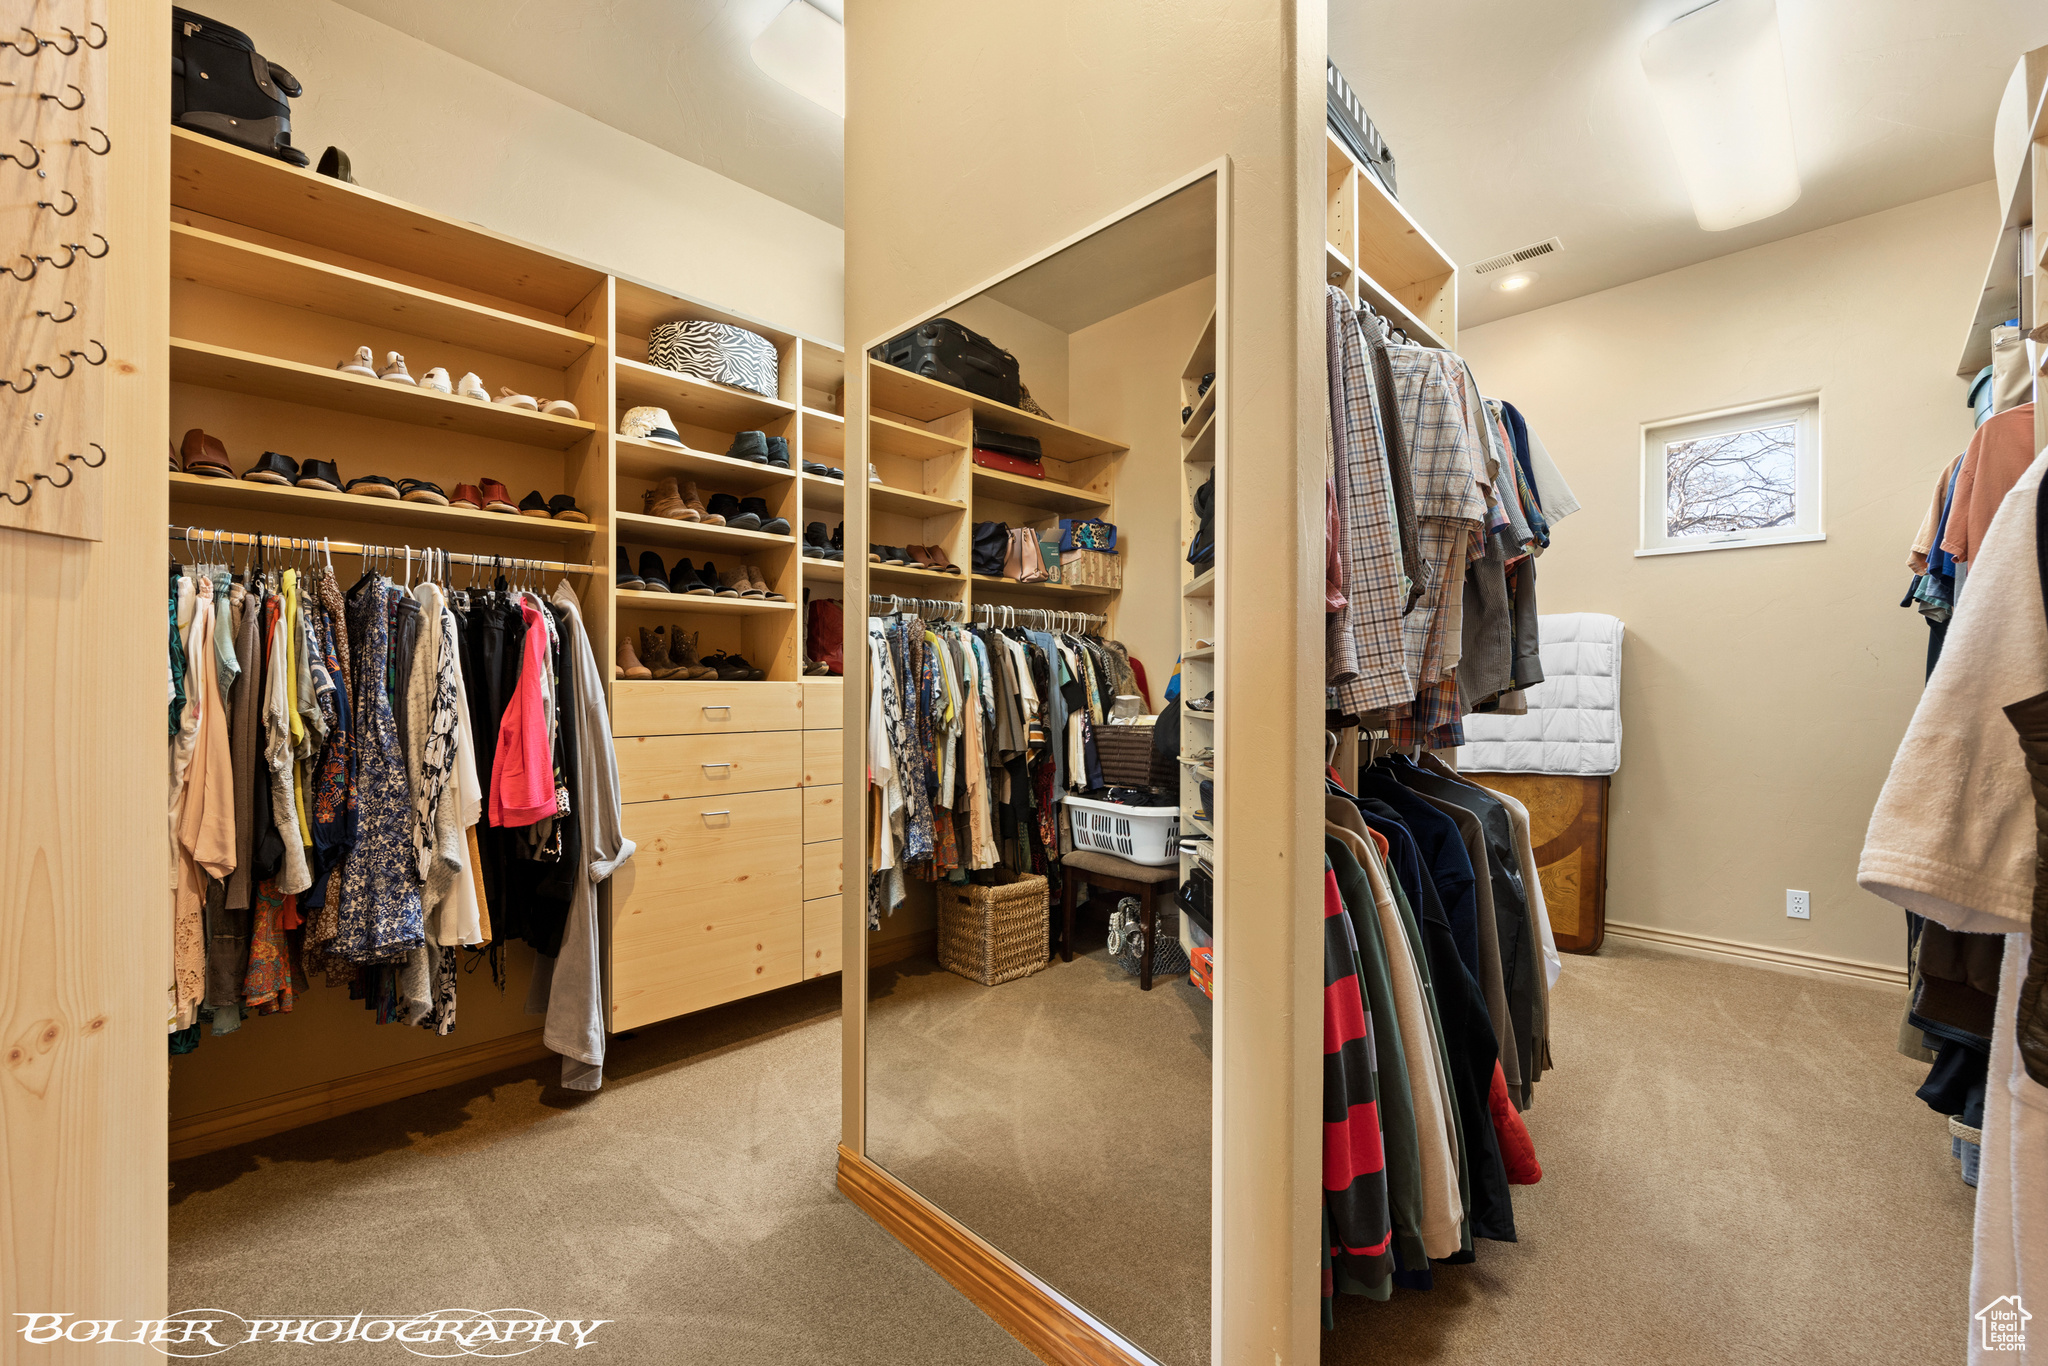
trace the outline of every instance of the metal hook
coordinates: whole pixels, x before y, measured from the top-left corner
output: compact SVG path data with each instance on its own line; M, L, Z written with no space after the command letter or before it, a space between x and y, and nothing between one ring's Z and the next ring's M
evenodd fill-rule
M68 300L62 301L71 311L59 318L52 310L42 309L36 310L35 316L46 318L55 323L62 323L69 322L77 316L78 310L76 304Z
M81 244L61 244L67 252L67 260L61 264L56 262L53 257L41 255L34 257L36 262L51 264L55 269L64 270L69 269L75 262Z
M59 488L68 487L75 478L75 472L67 466L60 466L67 474L67 479L60 485L49 475L39 472L32 477L49 482L55 487Z
M61 189L57 192L70 200L70 208L62 210L58 209L53 201L37 200L37 208L48 209L58 217L69 217L77 211L79 203L75 195L66 189Z
M27 492L27 496L16 500L10 493L0 494L0 497L4 497L9 503L15 506L24 505L32 499L34 491L33 486L16 478L13 482L21 485Z
M89 132L97 134L105 142L106 146L97 148L92 145L90 140L71 139L68 144L75 147L84 147L95 156L104 156L111 152L111 140L109 135L102 129L96 126L89 126Z
M67 370L59 374L52 367L39 363L35 366L35 370L51 374L54 379L61 380L69 378L76 368L76 362L73 358L77 353L68 352L59 357L67 362Z
M32 160L24 160L15 154L0 154L0 160L11 160L23 169L35 169L40 163L42 155L41 149L24 139L18 139L21 145L27 147L34 155Z
M78 98L75 104L65 103L60 94L39 93L37 98L41 101L56 102L65 111L74 111L83 107L85 100L84 92L74 84L67 84L61 88L75 92ZM66 55L76 49L75 44L72 49L66 50Z
M105 364L109 354L103 343L96 339L88 338L87 345L98 347L101 354L97 360L90 358L85 351L74 350L66 353L71 356L86 360L89 366L97 367Z
M101 458L97 461L90 461L81 453L73 453L66 456L66 460L79 462L84 464L87 469L98 469L106 463L108 453L105 448L96 442L88 442L89 446L99 451Z
M40 267L37 259L22 254L17 259L30 261L31 269L27 274L21 274L11 265L0 271L0 274L5 274L19 281L24 281L32 280L39 272Z
M112 245L100 233L95 232L91 235L100 242L101 248L97 253L86 249L83 243L67 244L80 251L90 259L100 259L109 254Z
M44 38L39 39L40 46L54 49L62 55L74 55L79 49L81 37L66 26L59 28L71 41L71 47L65 47L59 44L56 39Z
M87 38L80 38L89 50L99 50L105 47L109 38L108 32L100 22L96 20L89 22L88 33L93 29L99 29L100 41L95 44ZM80 35L72 35L72 31L68 27L64 27L62 31L75 37L80 37Z
M18 32L28 35L31 42L27 48L23 48L18 41L11 41L0 45L0 48L10 49L20 55L33 57L38 54L44 42L33 30L23 25Z
M17 393L27 393L35 387L37 380L35 373L24 368L20 373L28 376L30 383L25 386L16 385L11 380L5 382L5 387Z

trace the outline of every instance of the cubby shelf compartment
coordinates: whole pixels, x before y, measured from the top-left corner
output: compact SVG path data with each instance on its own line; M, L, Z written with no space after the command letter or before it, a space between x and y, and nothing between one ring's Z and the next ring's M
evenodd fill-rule
M730 556L748 556L768 550L787 550L796 544L794 536L787 534L776 535L763 532L626 512L614 513L617 540L622 544L671 546Z
M1208 390L1192 405L1193 409L1188 419L1184 422L1181 434L1184 439L1193 436L1205 426L1213 416L1219 380L1218 383L1212 383Z
M869 419L869 446L871 454L925 460L951 456L963 448L959 443L936 432L877 416L871 415Z
M590 524L537 518L251 482L171 473L169 477L171 506L199 506L275 514L300 515L353 524L368 523L567 544L589 541L596 529Z
M791 416L796 410L793 404L716 384L623 357L615 358L617 401L621 412L635 406L649 405L663 408L684 425L724 432L761 429L767 424Z
M870 510L922 519L967 512L966 505L956 500L869 481L867 486ZM807 509L813 507L843 509L847 481L807 473L804 477L804 501Z
M1121 590L1108 587L1041 582L1025 582L998 575L974 574L973 579L976 584L986 586L987 591L1012 593L1021 596L1047 599L1096 598L1117 596ZM983 590L977 588L977 597Z
M976 466L971 474L974 499L983 499L1063 513L1099 514L1112 506L1108 499L1087 490L1045 479L1034 479Z
M347 374L340 371L173 337L170 341L170 380L415 425L556 449L569 448L598 430L592 423L442 394L434 390Z
M430 212L349 183L313 173L174 127L171 138L171 201L174 206L564 316L605 283L605 273L471 224Z
M837 583L843 583L845 575L843 562L826 561L804 556L802 560L802 574L806 581Z
M1216 456L1215 452L1216 422L1213 411L1203 424L1183 457L1184 462L1190 464L1214 463ZM1209 392L1214 393L1214 385Z
M1039 439L1044 458L1057 461L1078 461L1125 450L1123 443L1110 440L870 359L869 372L871 406L923 422L968 409L1000 430Z
M755 598L738 598L691 594L662 593L641 590L617 589L614 596L619 610L671 613L705 613L727 615L761 615L794 611L794 604Z
M802 412L803 442L806 458L823 463L830 463L843 456L845 447L845 423L843 417L805 406Z
M924 585L941 584L961 585L967 576L923 569L880 564L871 561L866 565L870 580L876 582L908 583L912 582Z
M591 335L189 226L173 223L170 227L172 276L178 279L312 312L562 370L589 352L598 340Z
M621 476L653 480L670 475L712 482L718 491L752 491L780 486L795 477L793 470L774 465L764 465L693 449L684 449L618 435L614 443L617 470Z
M1215 657L1215 650L1213 646L1187 650L1182 657L1184 663L1202 663L1213 662Z
M1182 593L1183 598L1213 598L1215 582L1215 570L1213 566L1198 575L1184 586Z

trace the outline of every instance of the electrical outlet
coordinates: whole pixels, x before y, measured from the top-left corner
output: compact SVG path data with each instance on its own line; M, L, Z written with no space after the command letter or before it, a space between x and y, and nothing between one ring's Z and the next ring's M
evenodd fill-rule
M1810 900L1809 891L1786 889L1786 915L1791 918L1810 919Z

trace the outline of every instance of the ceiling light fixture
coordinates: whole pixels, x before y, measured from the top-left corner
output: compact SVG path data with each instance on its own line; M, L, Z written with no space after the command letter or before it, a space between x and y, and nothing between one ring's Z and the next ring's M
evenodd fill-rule
M1526 288L1539 278L1538 272L1520 271L1503 277L1494 283L1493 288L1502 292L1515 292Z
M845 115L845 38L842 24L805 0L790 0L754 41L749 50L756 65L767 75L844 119Z
M1774 0L1712 0L1649 37L1640 56L1702 230L1721 231L1775 215L1799 200L1801 187L1795 154L1785 62Z

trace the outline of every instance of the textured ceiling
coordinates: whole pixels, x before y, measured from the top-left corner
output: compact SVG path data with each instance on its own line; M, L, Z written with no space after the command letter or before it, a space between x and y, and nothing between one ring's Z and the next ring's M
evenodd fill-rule
M1791 210L1721 234L1700 231L1655 111L1639 59L1642 40L1700 0L1575 0L1537 5L1521 0L1330 0L1330 52L1396 153L1401 199L1454 259L1471 263L1557 234L1566 250L1537 264L1541 279L1524 291L1505 295L1467 273L1460 278L1460 326L1469 326L1991 179L1991 130L1998 99L2021 52L2048 42L2048 0L1777 0L1804 193Z

